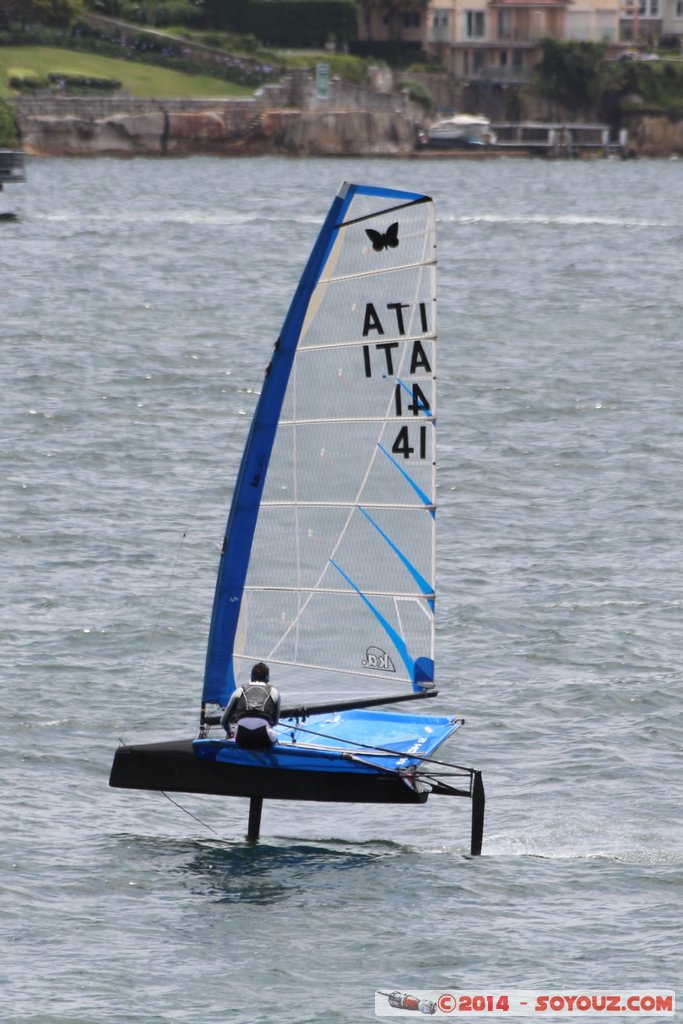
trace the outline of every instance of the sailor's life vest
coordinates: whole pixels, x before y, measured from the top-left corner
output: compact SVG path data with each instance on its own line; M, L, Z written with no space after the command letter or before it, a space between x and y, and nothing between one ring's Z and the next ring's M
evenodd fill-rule
M276 689L268 683L262 682L251 682L243 687L243 691L238 697L230 715L231 721L237 722L241 719L247 717L255 717L264 719L268 724L273 725L277 723L279 708L279 696Z

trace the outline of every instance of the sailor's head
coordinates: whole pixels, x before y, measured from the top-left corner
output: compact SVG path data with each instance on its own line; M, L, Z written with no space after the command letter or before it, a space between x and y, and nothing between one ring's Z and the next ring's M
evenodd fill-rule
M269 668L265 663L259 662L254 665L251 670L251 681L258 682L269 682Z

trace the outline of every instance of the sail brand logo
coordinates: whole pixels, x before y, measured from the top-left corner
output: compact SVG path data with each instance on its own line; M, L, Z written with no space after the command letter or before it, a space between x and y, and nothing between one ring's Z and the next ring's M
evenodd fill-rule
M395 248L399 246L398 231L398 222L391 224L385 233L372 229L366 229L366 234L372 243L373 249L378 252L382 251L386 248Z
M391 659L387 653L381 649L375 646L367 648L365 658L362 662L362 666L382 671L391 672L396 672L395 667Z
M261 454L258 457L256 461L256 470L250 482L250 486L254 488L258 488L261 482L263 466L265 462L265 456Z

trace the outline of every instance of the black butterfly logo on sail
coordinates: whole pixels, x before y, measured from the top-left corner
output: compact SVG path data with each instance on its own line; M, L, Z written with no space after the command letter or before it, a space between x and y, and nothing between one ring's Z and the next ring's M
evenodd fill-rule
M387 248L395 248L399 246L398 231L398 221L389 226L385 233L372 229L366 229L366 233L372 244L374 250L380 252Z

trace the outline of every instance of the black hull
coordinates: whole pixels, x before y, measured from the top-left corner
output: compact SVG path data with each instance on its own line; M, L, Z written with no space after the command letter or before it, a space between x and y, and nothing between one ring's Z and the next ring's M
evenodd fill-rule
M307 801L418 804L426 802L427 793L417 793L397 776L314 771L256 768L201 760L195 757L191 739L120 747L116 752L110 776L110 785L114 787L241 797Z

